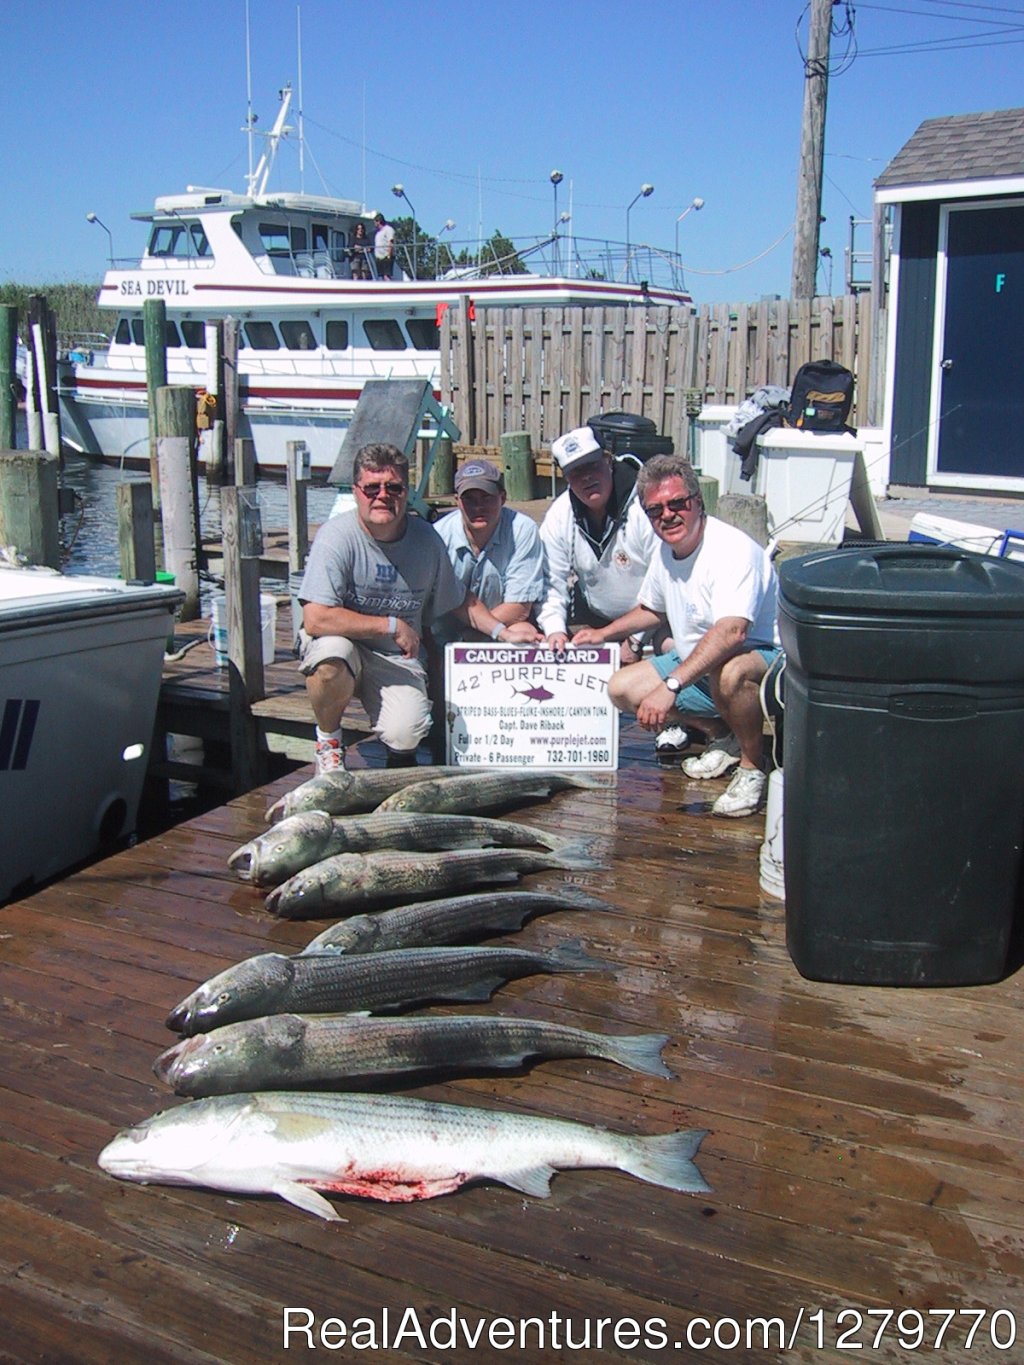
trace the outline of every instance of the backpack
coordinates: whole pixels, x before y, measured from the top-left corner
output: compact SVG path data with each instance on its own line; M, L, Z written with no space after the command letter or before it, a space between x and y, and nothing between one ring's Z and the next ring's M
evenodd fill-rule
M802 365L795 375L791 390L787 418L789 426L811 431L847 431L847 422L853 399L854 378L850 370L832 361L823 359Z

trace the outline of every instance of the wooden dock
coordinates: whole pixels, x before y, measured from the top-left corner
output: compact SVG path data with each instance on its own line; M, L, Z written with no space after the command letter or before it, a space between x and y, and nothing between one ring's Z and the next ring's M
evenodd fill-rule
M547 1201L487 1183L411 1206L339 1199L347 1223L327 1225L277 1200L117 1182L98 1170L96 1156L115 1131L175 1102L151 1075L152 1059L171 1041L163 1017L200 980L251 953L299 949L323 926L271 919L258 892L230 877L226 855L261 829L268 802L306 775L300 771L0 910L2 1360L67 1365L131 1362L262 1362L307 1357L306 1337L283 1344L284 1309L309 1309L317 1333L328 1318L374 1330L385 1361L803 1361L864 1359L911 1362L939 1339L933 1359L1013 1361L1024 1351L1024 1145L1019 1070L1024 1030L1020 974L978 989L906 990L830 986L803 981L786 955L783 906L758 890L763 819L713 820L706 809L722 783L700 784L652 763L649 737L626 729L622 767L608 791L565 793L516 813L546 828L596 836L601 871L528 877L529 886L581 885L610 906L536 918L513 942L548 948L573 939L616 966L616 976L531 978L502 988L488 1008L613 1032L666 1032L673 1081L638 1076L598 1061L547 1062L518 1073L410 1086L412 1094L571 1118L640 1134L693 1126L709 1130L698 1159L713 1194L677 1195L607 1170L559 1173ZM476 1350L445 1344L452 1313L484 1338ZM506 1318L526 1345L510 1351L486 1343L509 1340Z

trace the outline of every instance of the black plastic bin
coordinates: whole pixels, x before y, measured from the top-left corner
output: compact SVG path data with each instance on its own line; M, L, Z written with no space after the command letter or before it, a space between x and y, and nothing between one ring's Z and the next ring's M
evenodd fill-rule
M656 424L652 419L623 411L615 411L589 417L588 423L606 449L616 455L627 453L633 454L643 462L655 454L674 454L673 439L658 434Z
M1003 975L1017 896L1024 814L1024 564L928 545L881 544L809 553L780 563L779 628L786 655L785 794L783 821L787 946L798 971L812 979L859 984L940 986L985 983Z

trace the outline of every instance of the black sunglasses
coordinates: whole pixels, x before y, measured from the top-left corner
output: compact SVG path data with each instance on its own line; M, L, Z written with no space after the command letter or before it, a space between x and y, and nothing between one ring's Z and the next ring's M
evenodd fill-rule
M396 482L375 482L354 486L369 499L374 499L380 496L382 491L392 497L397 497L407 492L404 484Z
M670 500L665 503L645 504L643 509L651 521L659 521L667 511L676 514L689 511L694 501L699 498L700 494L692 494L684 497Z

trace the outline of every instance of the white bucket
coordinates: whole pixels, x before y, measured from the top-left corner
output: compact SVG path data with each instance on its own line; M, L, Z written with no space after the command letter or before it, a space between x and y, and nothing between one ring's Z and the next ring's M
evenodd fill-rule
M765 838L760 850L760 887L767 894L779 900L785 900L783 841L783 805L784 793L783 770L777 767L769 776L765 824Z
M228 636L226 598L220 595L213 597L211 605L211 624L208 637L214 649L216 666L225 668L228 663ZM275 656L277 613L277 600L272 594L260 593L262 658L264 664L272 663Z

